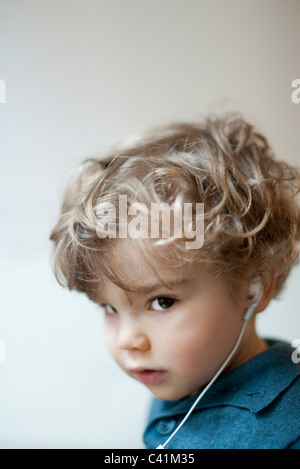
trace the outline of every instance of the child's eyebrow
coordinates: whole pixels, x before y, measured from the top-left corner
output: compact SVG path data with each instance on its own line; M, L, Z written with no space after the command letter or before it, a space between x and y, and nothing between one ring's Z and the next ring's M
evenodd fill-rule
M178 278L180 279L170 280L165 280L155 284L144 285L136 286L133 288L128 286L128 290L131 296L131 294L135 294L139 296L143 294L148 294L155 291L161 288L167 288L170 290L172 290L177 287L181 287L188 283L192 279L188 278ZM101 294L102 300L101 298L101 302L106 303L108 302L105 299L106 295L105 294Z
M185 285L190 279L185 278L187 279L180 278L180 279L171 280L169 281L165 280L155 284L143 285L136 287L136 291L139 292L144 293L148 293L157 289L165 287L171 290L177 287Z

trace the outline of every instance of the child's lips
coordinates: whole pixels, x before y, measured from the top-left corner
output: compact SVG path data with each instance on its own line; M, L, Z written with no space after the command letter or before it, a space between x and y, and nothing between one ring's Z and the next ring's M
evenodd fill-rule
M130 371L134 373L135 377L144 384L154 384L161 380L164 375L165 375L166 371L162 370L147 369L141 368L135 368L130 370Z

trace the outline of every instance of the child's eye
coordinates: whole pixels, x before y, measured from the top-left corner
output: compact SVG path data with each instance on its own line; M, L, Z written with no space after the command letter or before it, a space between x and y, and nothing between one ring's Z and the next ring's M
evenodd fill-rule
M101 304L101 307L103 307L105 311L106 314L116 314L117 312L117 310L112 306L108 304Z
M151 302L152 307L154 310L161 311L166 310L170 308L174 305L176 301L174 298L166 297L158 297Z

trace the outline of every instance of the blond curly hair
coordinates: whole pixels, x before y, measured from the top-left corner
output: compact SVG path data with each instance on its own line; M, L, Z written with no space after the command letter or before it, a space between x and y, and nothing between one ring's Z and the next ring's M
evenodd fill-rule
M179 199L183 203L204 203L204 243L201 249L187 250L182 239L174 237L166 240L166 249L154 249L155 245L136 239L136 245L142 250L146 261L151 265L151 255L178 267L190 262L204 266L214 272L227 278L234 289L238 289L243 278L258 278L263 286L268 282L271 272L276 272L277 277L274 298L280 293L292 267L298 261L300 232L300 211L297 198L300 188L300 172L283 161L276 160L266 138L239 115L230 113L222 117L211 116L202 123L176 123L156 128L118 146L102 159L87 159L74 170L65 194L60 217L49 238L54 242L53 263L56 279L63 285L85 293L95 302L103 279L107 278L126 289L126 284L110 266L110 256L118 240L99 237L97 233L97 207L99 203L108 202L118 206L118 196L126 194L128 204L138 201L150 206L151 202L166 202L170 204Z

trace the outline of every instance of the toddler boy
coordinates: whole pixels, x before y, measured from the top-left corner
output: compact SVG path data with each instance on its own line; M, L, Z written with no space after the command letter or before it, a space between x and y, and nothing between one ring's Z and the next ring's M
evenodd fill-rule
M108 349L116 361L127 374L147 386L154 397L144 437L146 448L191 448L300 448L300 366L292 361L290 344L258 337L254 320L282 290L292 267L298 261L300 230L300 211L296 198L300 185L300 176L297 170L286 163L276 160L266 138L239 115L229 114L224 117L210 117L203 123L179 123L157 128L118 147L102 160L88 159L75 170L65 194L61 216L51 234L55 246L53 260L56 277L61 284L86 294L103 309Z

